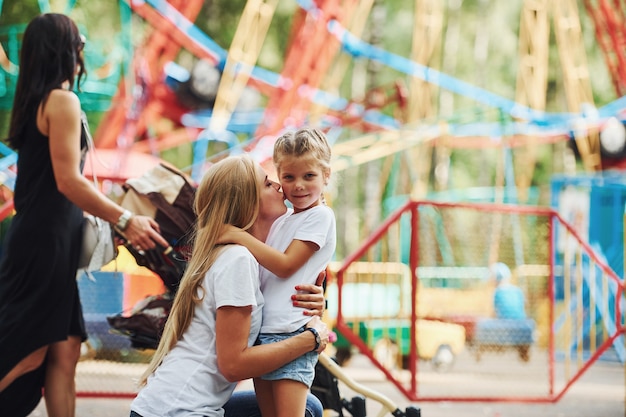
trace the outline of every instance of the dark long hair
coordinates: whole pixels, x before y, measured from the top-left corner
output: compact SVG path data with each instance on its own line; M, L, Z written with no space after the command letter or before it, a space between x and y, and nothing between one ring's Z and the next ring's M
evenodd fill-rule
M65 81L69 81L70 89L74 88L75 82L79 85L85 73L84 63L81 53L84 46L84 42L76 25L69 17L61 14L48 13L37 16L29 23L24 33L19 64L19 72L11 117L8 142L11 147L18 150L24 142L23 134L26 124L32 121L40 103L45 104L52 90L60 88Z

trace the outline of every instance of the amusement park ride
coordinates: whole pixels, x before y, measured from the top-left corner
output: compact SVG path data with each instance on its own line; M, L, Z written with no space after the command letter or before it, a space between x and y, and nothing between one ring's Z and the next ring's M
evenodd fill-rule
M438 121L428 134L414 133L421 120L434 120L436 88L448 89L499 109L511 118L534 127L515 133L517 169L516 178L520 192L529 185L534 165L536 145L546 140L572 140L586 170L592 172L620 164L624 140L620 122L616 133L605 143L617 142L616 146L601 146L603 126L613 117L621 120L619 107L609 106L599 111L595 109L576 2L572 0L544 1L524 1L522 8L519 39L520 64L515 102L506 100L451 78L426 76L425 67L434 73L432 58L442 35L444 12L441 2L430 0L416 1L412 59L394 65L409 77L409 89L401 82L372 89L360 100L346 100L336 96L349 60L355 56L365 56L391 66L395 57L359 40L374 1L300 1L293 23L283 69L280 74L271 74L255 66L278 0L249 1L243 11L238 29L227 53L192 26L202 5L202 0L188 1L130 1L132 10L156 28L133 57L133 73L124 78L96 135L98 147L145 151L155 153L194 141L194 172L198 173L206 160L207 140L234 127L229 126L245 88L251 87L268 98L261 117L251 117L245 129L249 132L244 148L265 161L272 138L283 129L314 120L331 131L349 127L362 132L362 136L336 144L334 151L337 170L406 150L422 155L420 169L430 166L429 152L414 152L420 143L433 142L440 136L454 137L453 129L444 121ZM218 86L212 84L214 99L208 117L196 113L195 124L185 124L191 109L184 107L174 91L164 83L168 67L182 47L217 68L221 75ZM621 41L619 20L624 14L618 3L600 0L595 4L587 0L586 7L596 26L596 35L604 52L618 97L625 81L617 42ZM547 86L550 18L554 23L567 101L567 113L556 115L545 113ZM166 132L149 131L162 118L172 120L176 129ZM552 124L549 134L535 127ZM384 108L393 108L394 117L385 116ZM447 140L448 145L462 147L461 141Z
M194 142L193 170L197 175L206 162L207 142L229 131L244 132L244 148L265 162L272 139L283 129L314 121L337 135L342 128L350 128L363 134L337 144L334 152L337 170L407 150L419 157L421 170L428 170L432 159L417 145L441 143L437 139L445 136L447 147L462 147L469 141L453 140L465 135L445 120L436 120L436 89L446 90L474 99L480 104L494 107L512 120L527 125L512 134L518 168L515 176L521 193L529 185L535 161L535 146L543 141L572 140L587 172L621 164L624 142L623 126L618 122L615 134L605 140L601 132L609 120L622 122L620 101L599 110L595 109L576 0L523 1L519 37L519 68L515 101L505 99L436 71L433 58L442 38L445 11L442 2L431 0L415 1L411 60L395 56L360 40L374 2L350 0L300 0L292 26L282 72L275 74L255 66L279 0L251 0L247 2L228 52L221 48L193 24L203 5L203 0L131 1L121 3L146 21L152 29L142 45L133 51L128 72L119 75L116 92L110 99L109 107L95 134L96 146L101 149L146 153L159 157L162 151ZM585 7L595 26L596 37L605 57L617 96L621 97L626 85L624 65L624 10L620 2L586 0ZM343 99L337 94L350 62L355 57L365 57L391 67L407 75L408 87L402 82L372 88L363 99ZM212 99L201 112L186 105L177 86L198 82L192 74L173 75L174 60L183 48L217 70L219 79L199 88L209 89ZM551 18L554 26L567 102L567 114L545 113L548 70L548 53ZM268 98L265 107L242 122L236 111L245 89L252 89ZM8 45L9 56L16 60L18 43L14 38ZM11 74L5 74L5 94L10 96ZM170 120L173 128L164 130L157 129L163 119ZM42 11L51 8L46 1L39 1ZM490 135L479 131L470 136ZM433 126L423 129L426 121Z

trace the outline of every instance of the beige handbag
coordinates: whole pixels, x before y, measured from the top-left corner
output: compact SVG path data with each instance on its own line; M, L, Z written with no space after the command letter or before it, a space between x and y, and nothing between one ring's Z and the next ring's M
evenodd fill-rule
M117 257L117 248L114 241L114 233L110 223L90 214L85 214L83 225L83 237L79 259L78 268L84 270L88 273L99 270L105 265ZM83 128L86 132L89 157L92 158L92 153L95 149L92 138L90 134L84 113L82 117ZM98 184L96 175L93 173L94 186L97 188ZM93 158L91 161L93 167Z

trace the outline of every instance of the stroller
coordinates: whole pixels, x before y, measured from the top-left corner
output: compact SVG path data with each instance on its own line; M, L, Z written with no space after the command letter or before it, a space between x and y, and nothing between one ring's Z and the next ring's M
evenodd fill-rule
M192 231L195 220L193 205L196 187L192 180L175 168L161 164L139 178L128 180L123 186L125 193L120 205L135 213L151 216L159 225L163 236L171 245L167 248L157 248L152 250L138 252L131 244L124 242L125 246L135 259L138 265L145 266L160 277L168 291L163 294L150 296L141 301L129 312L106 317L112 332L128 337L134 349L156 349L170 311L176 289L185 269L187 256L190 252ZM366 397L380 403L382 407L378 415L382 416L389 413L397 417L420 417L420 409L413 407L408 407L405 412L401 410L388 398L359 384L346 375L333 358L322 353L316 366L314 380L311 392L319 398L325 410L333 410L341 417L346 410L354 417L366 417ZM339 390L339 380L361 395L348 399L341 397Z
M189 252L191 233L195 218L193 203L196 186L183 172L164 164L160 164L139 178L129 179L123 186L125 193L120 203L125 208L135 213L150 216L159 224L161 234L170 245L166 248L160 247L146 251L139 251L131 244L118 235L125 247L135 259L138 265L146 267L158 275L167 289L167 293L148 297L140 302L127 314L122 313L106 318L113 332L127 336L130 340L132 347L138 349L156 349L161 334L170 311L175 293L186 266L186 256Z

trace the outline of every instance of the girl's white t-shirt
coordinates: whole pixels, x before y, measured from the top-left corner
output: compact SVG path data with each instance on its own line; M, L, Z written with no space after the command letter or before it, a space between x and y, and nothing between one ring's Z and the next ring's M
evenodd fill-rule
M263 324L260 333L287 333L292 332L303 326L310 320L310 316L304 316L302 307L294 307L291 299L296 285L306 283L314 284L320 272L324 270L333 257L336 246L336 225L334 213L331 208L325 205L319 205L295 214L292 209L275 221L270 230L266 243L279 251L284 252L294 239L314 243L320 248L314 254L298 271L288 278L280 278L261 266L260 271L261 289L264 295L265 303L263 310Z

